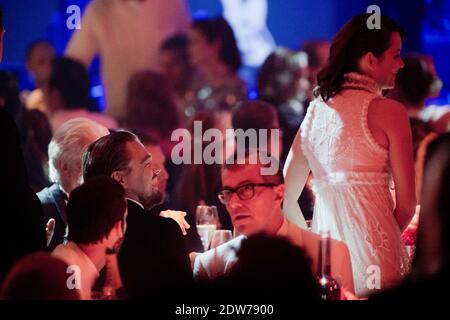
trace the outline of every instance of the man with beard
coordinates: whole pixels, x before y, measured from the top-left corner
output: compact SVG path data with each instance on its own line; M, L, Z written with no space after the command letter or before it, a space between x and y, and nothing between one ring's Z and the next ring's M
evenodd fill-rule
M67 284L71 283L79 291L81 299L91 299L91 291L94 284L106 262L107 250L115 249L123 239L126 227L127 205L124 188L111 178L103 176L91 179L72 191L67 206L67 217L69 229L68 242L57 246L52 252L52 256L60 259L69 264Z
M183 290L191 284L192 276L189 259L185 247L182 233L177 223L173 220L149 214L148 210L162 201L163 196L157 185L157 179L160 169L155 167L152 161L152 157L135 135L128 131L117 131L101 138L89 146L83 157L83 174L85 181L97 176L105 175L114 179L124 187L128 201L128 214L127 223L128 227L123 244L118 256L119 267L123 285L129 298L147 298L156 296L160 298L168 294L183 294Z

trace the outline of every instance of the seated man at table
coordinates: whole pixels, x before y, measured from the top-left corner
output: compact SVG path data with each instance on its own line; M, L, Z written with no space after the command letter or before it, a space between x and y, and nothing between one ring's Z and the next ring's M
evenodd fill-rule
M127 232L118 257L119 268L123 286L129 298L148 298L156 296L162 298L184 293L192 281L192 273L182 234L181 219L169 219L150 214L149 210L154 206L161 203L163 196L158 187L158 177L160 170L154 163L152 156L143 145L136 135L128 131L120 130L103 137L91 144L83 156L83 177L86 182L97 176L108 176L120 183L124 187L128 204ZM168 210L169 216L176 212Z
M284 181L282 171L276 159L269 155L256 151L251 151L242 156L233 156L234 161L228 160L222 169L222 178L223 190L219 192L219 198L226 207L230 215L236 231L242 235L231 241L197 256L194 263L194 278L199 279L214 278L228 273L237 261L236 253L245 237L259 233L287 237L293 244L302 247L311 260L313 273L318 269L318 259L320 236L316 234L297 227L283 216L281 206L284 196ZM349 252L345 243L332 239L331 248L331 275L340 282L343 287L352 292L354 291L351 262ZM277 163L276 173L269 173L267 169ZM270 161L268 165L263 164L267 157ZM257 159L256 163L248 160Z
M91 290L101 270L105 265L107 249L117 250L124 236L126 227L127 205L125 197L125 191L119 183L108 177L96 177L76 188L71 192L67 208L67 215L69 228L68 243L59 245L53 250L52 255L64 261L70 266L78 266L80 283L74 282L74 287L79 290L81 299L91 299ZM73 273L74 279L77 279L77 274Z

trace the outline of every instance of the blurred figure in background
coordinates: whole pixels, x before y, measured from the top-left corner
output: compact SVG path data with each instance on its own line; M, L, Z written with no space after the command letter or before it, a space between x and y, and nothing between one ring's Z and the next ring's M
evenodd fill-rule
M17 121L22 146L29 179L29 186L36 192L38 192L51 184L48 178L48 156L47 149L52 137L52 132L50 124L46 115L42 112L36 109L30 110L23 109L18 116Z
M313 91L317 84L317 75L321 69L325 66L329 56L330 47L330 43L325 40L309 40L304 43L300 51L307 53L308 65L308 79L310 84L307 96L307 102L305 105L307 109L310 101L314 100L314 96Z
M140 131L154 136L159 142L165 157L170 157L173 144L171 140L171 135L174 130L180 127L180 121L178 116L175 95L172 85L165 77L158 73L150 71L141 71L132 75L128 84L126 102L127 108L124 115L123 122L123 126L128 128L132 131Z
M304 117L306 108L305 103L307 99L307 93L310 85L307 79L307 74L308 61L305 53L295 53L285 48L280 47L275 50L267 59L262 66L258 78L258 88L261 100L276 106L281 129L283 133L282 139L283 152L280 160L284 163L297 131Z
M194 155L191 155L190 164L184 164L178 177L175 182L175 187L172 194L171 202L175 209L185 211L187 215L186 219L191 226L186 238L188 252L194 251L202 253L203 249L196 227L196 206L202 204L217 206L221 227L224 229L232 230L232 225L228 215L217 197L217 191L221 189L220 172L220 164L213 163L209 164L204 163L198 164L194 164ZM203 132L209 129L219 129L225 140L218 142L225 147L226 129L231 129L231 113L227 107L226 109L221 111L201 110L197 112L191 122L190 128L192 151L195 144L202 145L202 150L210 143L202 141L197 141L194 133L194 126L195 122L201 122ZM221 157L226 155L220 154Z
M109 116L100 113L87 111L91 101L90 94L90 82L88 73L84 66L75 60L63 57L54 59L52 65L52 69L47 87L44 91L45 96L50 112L50 121L53 131L55 131L68 120L80 117L90 119L103 125L107 128L117 128L117 122Z
M163 73L174 88L175 92L179 118L185 120L186 116L184 113L184 108L186 104L187 94L191 85L191 82L196 72L190 62L187 50L188 42L187 35L179 34L166 39L161 46L159 55L159 59L163 69Z
M26 50L26 67L33 80L35 88L30 92L22 92L22 98L26 107L29 109L37 109L45 114L49 114L48 106L44 98L43 89L47 87L52 67L52 62L55 56L55 50L51 42L39 40L31 43Z
M283 133L280 127L278 115L274 106L266 102L254 100L256 101L247 101L240 103L232 113L232 125L236 136L241 133L235 131L240 129L244 132L251 132L255 130L257 137L257 146L243 145L236 145L237 148L249 148L258 149L262 151L266 151L278 159L280 159L283 149L281 141ZM242 141L236 137L235 144L242 144ZM266 142L259 139L264 138L267 137ZM262 134L266 132L266 136ZM266 146L262 146L264 142Z
M0 71L0 107L5 108L12 117L16 118L18 114L23 108L21 103L20 98L17 79L13 73L4 71Z
M0 290L0 299L5 300L76 300L80 299L79 292L68 288L67 283L68 276L71 276L67 272L69 265L56 257L52 257L49 253L42 252L39 252L28 255L17 262L8 274L4 281Z
M120 121L125 114L127 108L125 103L126 85L131 75L139 70L148 69L155 71L161 71L161 67L158 61L158 52L163 40L172 35L186 31L189 23L189 14L184 0L92 0L87 7L81 22L81 28L74 33L66 49L65 55L80 60L88 68L94 57L99 55L101 62L101 75L105 89L107 105L106 112Z
M246 99L246 86L236 73L241 66L241 58L240 54L233 31L224 18L219 17L211 19L202 19L196 20L192 23L188 33L188 51L191 63L198 69L198 76L193 80L192 89L187 98L187 104L185 107L185 113L187 117L192 117L197 110L204 109L216 110L226 105L231 110L238 102Z
M405 67L399 71L396 80L396 87L388 92L388 96L402 103L408 109L408 113L411 118L416 118L428 123L436 132L441 133L450 131L450 108L447 106L431 106L425 107L426 101L431 98L435 98L439 96L442 86L442 82L437 73L431 56L417 53L407 55L404 59Z

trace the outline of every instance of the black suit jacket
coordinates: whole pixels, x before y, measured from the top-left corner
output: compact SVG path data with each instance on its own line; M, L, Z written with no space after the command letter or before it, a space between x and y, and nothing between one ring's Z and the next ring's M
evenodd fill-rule
M63 243L65 235L67 223L65 195L60 188L59 184L53 184L52 186L45 188L36 194L41 202L44 212L44 219L46 223L51 218L55 219L55 228L53 236L51 241L48 247L49 250L53 250L59 244Z
M129 298L145 298L164 297L178 295L182 296L188 291L192 283L192 272L181 229L175 221L169 218L165 218L151 214L132 201L128 201L128 207L127 228L122 246L118 255L119 268L124 288Z
M0 203L1 225L2 229L0 233L0 284L10 269L18 260L27 255L36 251L45 250L45 226L43 218L42 208L35 194L28 185L25 163L20 145L20 141L18 131L13 119L4 108L0 108L0 148L2 152L0 159Z

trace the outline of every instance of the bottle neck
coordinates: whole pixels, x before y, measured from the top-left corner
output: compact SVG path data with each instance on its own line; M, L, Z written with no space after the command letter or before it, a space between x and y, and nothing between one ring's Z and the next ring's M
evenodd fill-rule
M319 275L322 277L330 277L331 275L331 260L330 256L331 252L330 250L331 240L329 233L330 232L326 232L321 234L320 244L319 259Z

